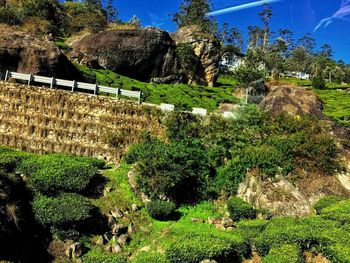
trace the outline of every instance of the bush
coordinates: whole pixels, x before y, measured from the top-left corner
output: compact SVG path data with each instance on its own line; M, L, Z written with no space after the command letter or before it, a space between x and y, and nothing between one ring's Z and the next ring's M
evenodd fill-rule
M134 263L169 263L169 262L164 255L156 253L141 253L139 254L138 254L136 259L133 260Z
M242 64L236 68L233 74L233 75L242 85L247 86L252 82L257 80L264 79L267 77L267 73L264 69L260 69L246 64Z
M147 207L147 211L152 218L159 220L167 220L171 219L174 214L175 210L176 210L176 206L174 202L168 201L156 200L158 201L153 201L148 204L147 203L146 209Z
M52 196L60 193L61 192L82 192L88 185L97 172L97 169L91 165L87 159L83 159L81 160L75 157L64 156L60 155L46 155L44 156L35 156L23 162L20 167L21 171L28 175L28 187L35 193L39 193Z
M334 220L343 223L350 223L350 199L346 199L348 200L342 200L329 205L323 208L320 212L321 217L328 220Z
M255 209L249 204L241 199L237 197L233 197L228 200L227 205L228 210L231 218L232 220L237 221L243 219L252 219L256 218L257 214L257 210Z
M344 200L344 197L336 196L327 196L322 198L314 205L314 209L315 209L317 214L321 214L322 209L326 208L327 207L331 206L337 203L342 200Z
M243 257L247 254L248 250L247 246L241 238L232 235L230 238L226 237L217 237L209 235L191 235L185 236L179 240L178 240L169 246L166 251L166 256L168 260L172 263L178 262L185 263L198 263L205 259L211 259L215 260L219 262L241 262Z
M269 254L265 257L263 258L263 262L266 263L296 263L303 262L302 260L301 251L299 247L295 244L284 244L284 245L271 248Z
M92 249L94 250L90 250L89 252L82 256L82 262L87 263L127 263L128 261L126 257L122 255L117 255L102 251L103 250L97 249Z
M36 196L33 202L33 209L35 217L38 223L45 226L53 226L57 227L68 224L74 225L74 224L85 220L91 217L90 213L93 207L87 199L80 195L72 193L64 193L56 197L48 197L41 195Z
M18 9L14 7L0 7L0 23L4 23L10 25L18 25L22 23L23 23L24 17L23 13Z
M200 145L196 146L188 146L184 144L176 142L167 144L158 140L152 140L141 145L133 146L131 150L133 157L128 159L137 160L137 166L138 174L136 180L139 188L153 199L157 199L161 196L166 197L177 203L182 203L193 202L202 198L205 193L205 188L207 179L210 173L210 169L206 157L205 152Z
M315 76L312 81L312 86L317 89L325 89L326 87L326 83L322 76Z
M30 154L18 151L13 150L9 148L1 148L0 151L0 170L5 170L3 171L11 172L15 170L19 165L21 161L25 159L30 157Z

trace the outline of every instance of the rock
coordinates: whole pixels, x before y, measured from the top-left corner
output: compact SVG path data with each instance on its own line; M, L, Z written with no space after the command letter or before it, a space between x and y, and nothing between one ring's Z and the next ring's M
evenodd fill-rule
M69 246L65 252L66 256L70 259L74 259L78 258L82 256L85 250L85 248L83 244L79 242L77 242Z
M112 232L106 232L103 236L103 238L107 241L109 241L112 237L113 236Z
M203 260L199 263L217 263L217 261L208 259L204 259L206 260Z
M185 74L186 79L189 84L197 84L204 85L215 86L219 73L220 49L220 43L208 34L203 32L198 26L189 26L181 28L176 32L171 35L177 45L184 44L189 44L192 48L195 55L196 63L194 63L195 67L194 74Z
M103 194L105 196L106 196L111 192L115 189L114 188L110 186L108 186L104 189Z
M151 251L151 247L150 246L146 246L142 248L141 247L140 252L146 252L147 253Z
M227 231L231 231L235 229L235 227L227 227L226 229Z
M127 230L128 234L134 234L136 232L136 228L134 224L131 222L128 227L128 232Z
M108 245L105 249L107 251L111 253L113 253L117 254L121 252L122 251L122 247L121 249L120 245L116 244L112 245Z
M223 217L225 218L222 218L221 225L226 228L231 227L235 226L234 225L234 223L232 219L227 217Z
M198 218L191 218L191 221L197 223L204 223L205 221L205 220Z
M41 75L50 77L52 76L67 79L83 80L83 78L81 74L53 42L41 37L26 32L16 31L10 28L9 30L3 30L0 36L0 72L8 70L23 73Z
M169 78L178 80L177 74L178 70L175 51L176 45L167 32L154 28L146 28L142 29L129 29L111 30L86 36L71 44L73 50L67 54L75 62L95 68L103 68L111 70L119 74L143 81L150 81L152 78L165 79Z
M308 115L315 116L319 118L323 118L323 104L319 97L312 92L301 87L281 86L273 87L271 92L267 95L260 105L262 109L266 110L273 114L278 114L284 112L294 115Z
M102 236L99 236L97 240L95 242L96 245L101 246L105 244L107 240Z
M117 219L118 218L122 218L124 216L123 212L119 209L117 208L115 208L110 211L110 212L113 217Z
M215 224L215 228L218 230L226 230L226 228L221 224Z
M214 218L208 217L208 223L211 224L221 224L222 220L222 218Z
M117 225L117 220L111 215L109 215L108 218L108 225L111 229L116 223Z
M128 227L126 225L122 224L117 224L115 225L114 225L112 229L112 233L115 235L119 235L118 236L122 234L126 234L128 231Z
M121 246L122 246L122 247L128 243L129 239L129 235L128 234L124 234L118 237L120 238L117 239L117 243Z
M136 204L132 204L132 211L135 212L139 210L140 209L138 205Z

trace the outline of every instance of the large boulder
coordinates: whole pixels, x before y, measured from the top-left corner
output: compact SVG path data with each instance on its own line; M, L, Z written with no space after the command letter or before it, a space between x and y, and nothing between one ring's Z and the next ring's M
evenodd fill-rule
M108 69L120 74L143 81L150 81L155 78L160 82L173 82L178 80L177 71L177 67L175 48L176 50L175 42L172 40L167 32L154 28L146 28L144 29L130 29L112 30L85 36L70 44L73 50L67 54L70 59L87 66L95 68L103 68Z
M284 86L272 87L271 91L260 104L261 107L266 110L273 114L278 114L284 112L294 115L310 115L315 116L319 118L323 118L323 104L320 98L311 91L307 90L302 87Z
M196 63L194 63L195 67L194 74L193 76L187 76L189 84L197 84L204 85L215 86L219 73L220 49L219 51L220 46L219 42L214 38L208 34L203 32L198 26L189 26L181 28L176 32L171 35L177 45L184 44L189 44L192 48L196 57Z
M80 73L53 42L46 38L33 35L33 34L17 31L13 31L13 27L8 30L4 30L0 35L0 72L3 72L7 70L20 72L21 73L29 73L47 76L60 77L60 78L82 80Z

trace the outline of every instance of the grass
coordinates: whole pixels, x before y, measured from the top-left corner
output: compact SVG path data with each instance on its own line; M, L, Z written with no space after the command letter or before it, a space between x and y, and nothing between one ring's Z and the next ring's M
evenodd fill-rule
M182 84L155 84L143 82L120 75L105 69L90 69L81 65L75 65L83 74L88 81L93 83L96 82L99 84L113 87L117 87L128 90L138 90L143 92L143 100L147 103L158 104L165 103L174 104L178 110L190 110L194 107L204 108L209 111L213 111L217 109L220 103L224 102L233 103L237 103L240 101L232 95L236 81L224 76L221 76L218 81L218 87L213 87L193 86Z
M345 91L337 90L332 90L328 89L324 90L320 90L314 89L314 91L321 99L324 103L325 108L324 113L325 115L332 118L338 122L350 128L350 93Z

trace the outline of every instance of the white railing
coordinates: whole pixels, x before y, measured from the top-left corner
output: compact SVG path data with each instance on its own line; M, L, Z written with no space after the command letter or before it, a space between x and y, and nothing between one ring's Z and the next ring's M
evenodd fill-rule
M119 95L124 97L135 98L138 100L138 103L141 103L141 99L142 93L139 91L133 91L116 88L101 86L97 84L93 84L81 82L78 82L74 80L67 80L50 77L39 76L30 74L26 74L8 71L6 71L5 77L5 81L11 78L18 80L26 81L29 86L33 82L45 84L49 84L51 89L55 86L58 86L71 88L71 90L73 93L76 89L89 91L93 91L95 96L100 92L108 94L112 94L119 98Z

